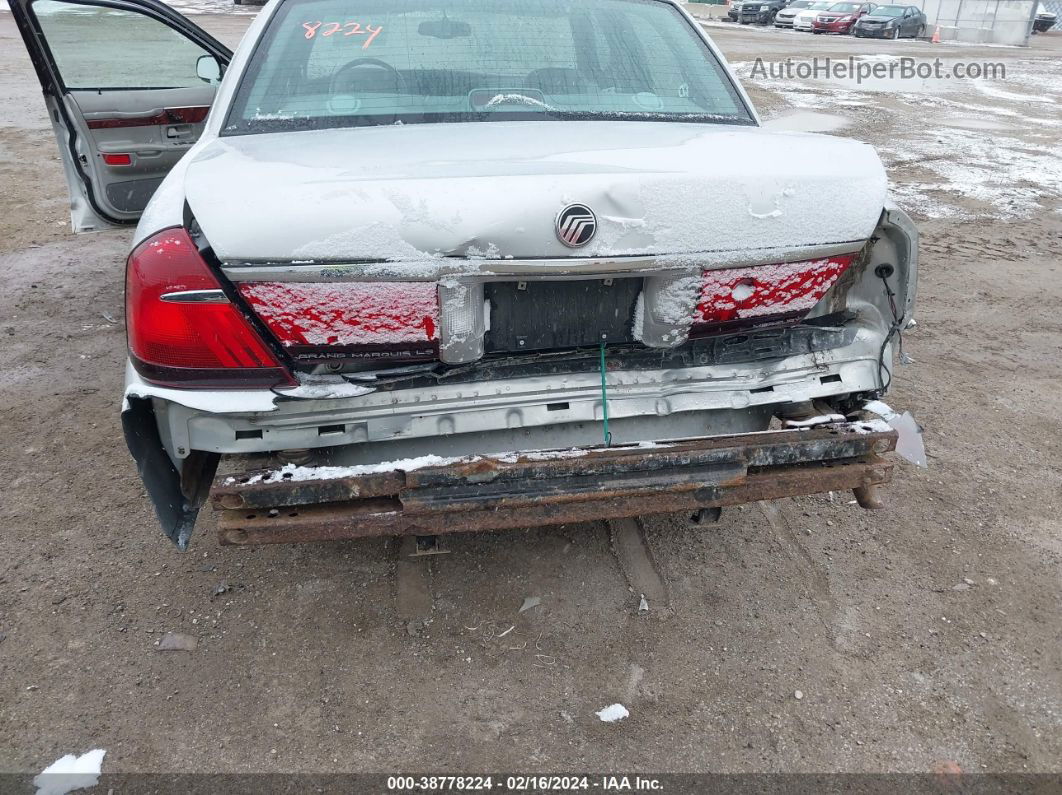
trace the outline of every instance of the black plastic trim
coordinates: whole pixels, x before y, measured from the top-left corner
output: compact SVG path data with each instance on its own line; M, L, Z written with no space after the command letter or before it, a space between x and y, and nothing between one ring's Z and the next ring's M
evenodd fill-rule
M150 498L164 534L182 551L187 549L199 511L206 499L207 489L196 488L192 496L187 496L182 488L182 477L162 444L151 399L127 398L127 407L122 413L123 433L130 453L136 463L137 471ZM208 483L212 480L221 456L215 453L203 453L197 459L197 482Z

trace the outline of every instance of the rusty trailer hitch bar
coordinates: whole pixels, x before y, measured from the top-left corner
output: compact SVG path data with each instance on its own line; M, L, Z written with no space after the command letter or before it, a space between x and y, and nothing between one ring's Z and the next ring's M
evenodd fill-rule
M314 477L313 468L303 469L296 478L279 470L254 470L217 476L210 492L212 503L219 512L219 535L221 544L291 543L408 534L423 535L504 529L680 512L831 491L853 490L862 507L881 507L875 488L891 479L893 462L880 456L896 448L897 433L881 421L835 423L823 427L716 436L650 444L475 456L444 465L346 475Z

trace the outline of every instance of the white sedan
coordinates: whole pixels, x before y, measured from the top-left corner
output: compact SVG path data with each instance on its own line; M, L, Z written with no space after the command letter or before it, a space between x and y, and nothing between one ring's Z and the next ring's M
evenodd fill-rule
M826 10L836 3L831 0L817 0L797 11L792 20L792 26L794 30L800 30L809 32L813 30L813 21L818 13Z
M878 399L890 386L893 349L914 305L918 234L906 215L887 201L885 171L872 147L840 137L765 131L741 86L701 27L673 0L271 0L233 53L185 18L155 0L9 0L45 92L69 183L77 231L137 223L126 267L127 376L122 417L126 439L165 533L184 550L201 506L212 498L222 542L239 544L518 527L672 511L692 516L749 500L848 489L868 508L892 469L884 454L897 440Z

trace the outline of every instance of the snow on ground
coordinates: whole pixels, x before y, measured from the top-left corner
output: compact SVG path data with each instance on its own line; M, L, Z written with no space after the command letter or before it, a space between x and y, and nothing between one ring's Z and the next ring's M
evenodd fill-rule
M629 712L627 708L621 704L615 703L596 712L597 717L603 722L615 722L629 717Z
M167 5L186 15L205 14L244 14L255 15L262 7L257 5L237 5L231 0L165 0Z
M243 14L254 15L260 10L261 6L251 5L237 5L231 0L167 0L166 4L183 14L189 15L202 14ZM9 11L9 3L5 0L0 0L0 11Z
M231 0L166 0L166 4L185 15L210 14L233 14L252 15L257 14L261 7L257 5L237 5ZM0 0L0 12L9 10L8 0Z
M1038 150L1020 138L999 134L971 134L969 130L939 127L930 129L916 139L897 142L896 146L880 147L879 151L889 165L915 164L935 175L936 179L928 179L916 184L901 184L894 186L894 193L907 196L920 212L930 217L978 217L981 213L951 206L943 194L956 195L988 206L993 217L1005 219L1027 217L1042 208L1045 198L1062 199L1062 157L1048 145Z
M68 754L55 761L33 779L33 784L37 787L36 795L64 795L75 790L92 787L98 783L103 759L106 753L105 749L94 749L79 756Z
M858 84L853 81L756 79L752 75L752 61L732 64L741 79L778 95L791 110L782 111L766 122L769 127L815 131L841 130L839 134L871 139L889 170L891 195L900 205L922 217L968 219L988 217L1002 219L1023 218L1054 207L1062 200L1062 154L1057 145L1058 127L1062 126L1062 87L1050 62L1032 59L1008 62L1006 81L894 81ZM904 129L888 129L892 117L909 115L912 111L926 113L928 125ZM832 127L826 122L839 117L850 121L845 127ZM807 112L829 110L830 115ZM897 115L895 104L905 106Z

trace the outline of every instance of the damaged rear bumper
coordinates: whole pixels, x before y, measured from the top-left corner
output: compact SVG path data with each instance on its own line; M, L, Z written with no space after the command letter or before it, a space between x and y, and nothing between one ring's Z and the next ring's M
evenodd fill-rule
M600 447L468 457L405 470L383 467L306 467L247 471L217 477L209 495L219 513L219 536L224 545L323 541L373 536L494 530L672 512L851 489L865 507L874 507L873 488L890 480L893 464L880 456L896 447L897 433L881 420L837 423L818 428L747 433L623 447Z

